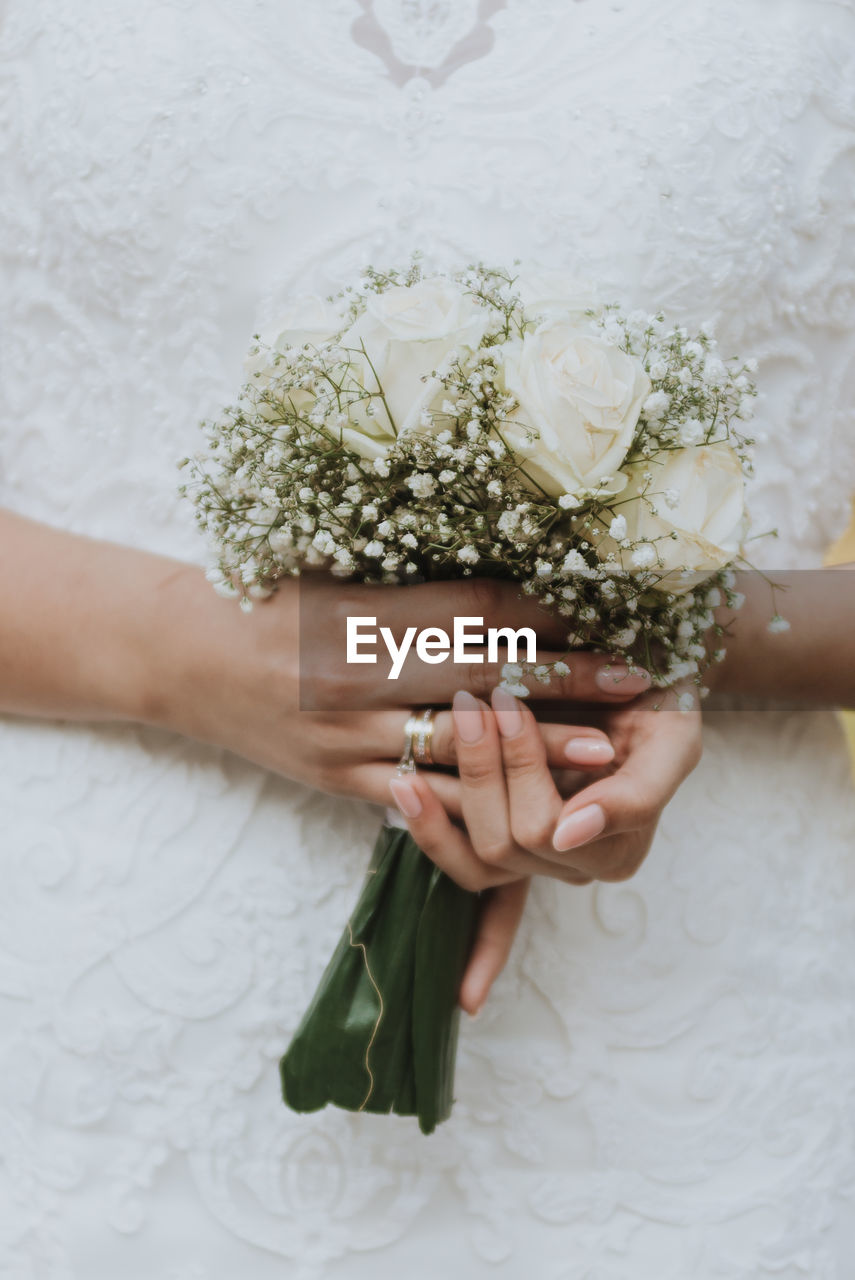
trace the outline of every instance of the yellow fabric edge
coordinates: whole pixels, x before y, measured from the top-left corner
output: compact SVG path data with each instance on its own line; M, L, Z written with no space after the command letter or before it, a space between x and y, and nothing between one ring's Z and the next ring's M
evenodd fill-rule
M847 531L829 550L826 556L826 563L831 564L851 562L855 561L855 503L853 503L853 518ZM846 733L853 766L853 777L855 777L855 712L847 711L839 713Z

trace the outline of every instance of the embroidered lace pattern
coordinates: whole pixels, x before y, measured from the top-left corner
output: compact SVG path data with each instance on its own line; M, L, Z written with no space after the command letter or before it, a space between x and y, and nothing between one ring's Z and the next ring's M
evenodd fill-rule
M0 1200L0 1273L16 1280L213 1280L461 1274L564 1280L841 1279L849 1266L855 1163L855 816L842 745L831 715L756 713L711 715L705 759L669 808L645 866L633 882L575 890L538 882L511 961L481 1018L463 1028L454 1117L427 1141L406 1120L333 1112L294 1117L279 1102L276 1062L343 927L368 856L376 812L301 789L216 750L143 729L0 721L3 894L0 900ZM196 421L233 396L247 339L294 290L330 289L366 262L395 262L421 246L435 261L536 259L596 280L627 304L664 309L688 325L714 318L724 347L760 359L757 476L751 503L764 565L811 566L841 527L855 482L855 204L855 12L850 1L572 0L174 0L168 4L8 0L0 29L4 314L0 502L65 527L201 560L191 516L176 499L176 459L196 446Z

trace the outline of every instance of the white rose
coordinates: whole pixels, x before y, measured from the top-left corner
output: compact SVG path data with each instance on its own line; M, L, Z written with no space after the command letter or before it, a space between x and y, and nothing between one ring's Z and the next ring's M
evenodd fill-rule
M723 442L672 451L662 451L644 463L628 468L629 482L621 496L620 511L627 523L627 539L656 551L651 564L654 571L664 573L662 588L680 595L694 586L693 580L680 578L683 568L705 576L723 568L739 554L747 526L743 472L739 458L729 445ZM633 568L633 551L620 549L615 541L606 536L597 547L601 557L613 550L625 568ZM653 481L646 486L641 474L652 471Z
M626 480L618 472L632 441L642 405L650 391L650 382L640 362L600 336L589 334L564 319L549 319L504 349L504 381L507 389L520 403L502 432L511 447L525 458L525 470L532 481L551 495L596 488L604 475L614 478L608 492L618 492ZM527 441L525 427L535 428L540 437L532 444Z
M444 277L426 278L411 286L394 286L381 293L368 295L365 311L342 337L342 346L352 352L353 370L368 391L376 389L378 378L398 434L424 429L421 420L423 409L431 406L442 388L429 375L456 350L465 353L478 348L490 317L488 311L454 281ZM344 442L364 457L381 457L395 440L395 434L380 401L375 401L377 415L373 420L356 411L354 426L343 431ZM363 344L367 356L360 355Z
M593 286L585 281L581 281L568 272L524 267L515 285L525 309L527 319L539 321L560 315L565 318L573 316L583 320L587 310L600 310L601 302Z
M485 308L457 282L441 276L421 280L410 286L393 286L381 292L367 295L365 312L354 327L381 339L426 343L441 342L443 355L459 344L479 345L488 316Z

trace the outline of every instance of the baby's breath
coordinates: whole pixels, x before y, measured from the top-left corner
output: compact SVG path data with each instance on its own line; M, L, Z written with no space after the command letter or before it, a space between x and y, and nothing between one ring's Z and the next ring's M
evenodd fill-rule
M740 603L729 569L675 586L661 571L658 539L631 539L627 508L611 475L599 477L595 486L551 495L533 482L526 469L528 454L509 447L505 427L517 407L502 378L502 344L520 340L537 322L525 311L514 274L476 264L450 277L484 312L483 335L477 348L454 351L438 368L423 371L438 393L406 433L395 423L370 353L345 346L346 331L364 314L370 297L426 278L417 258L407 270L371 270L338 297L343 328L325 341L281 349L266 347L257 336L250 351L252 372L236 403L205 424L206 448L186 462L191 477L183 489L195 504L197 520L216 548L217 562L210 576L217 591L239 597L244 608L268 594L281 578L315 567L365 583L412 583L474 575L510 578L566 619L568 648L591 648L648 668L658 686L685 679L699 683L704 670L724 654L711 608ZM751 363L721 360L709 325L696 335L666 325L662 315L624 314L609 305L582 318L585 326L642 363L650 383L624 463L642 475L642 489L632 499L669 512L679 508L681 493L656 487L656 459L664 452L726 442L750 474L752 439L745 433L754 394ZM526 669L505 667L502 687L524 697ZM532 668L538 681L570 672L567 663ZM354 430L369 443L362 452L348 442ZM530 428L525 449L537 450L538 432ZM782 631L787 624L776 615L769 628Z

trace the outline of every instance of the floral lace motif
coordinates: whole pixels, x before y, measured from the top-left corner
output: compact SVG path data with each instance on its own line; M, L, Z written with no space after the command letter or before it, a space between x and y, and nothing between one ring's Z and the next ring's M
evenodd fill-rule
M430 84L437 86L462 65L486 55L493 46L494 35L487 18L505 5L505 0L466 0L453 3L449 0L362 0L364 15L353 24L352 35L356 42L383 59L393 79L398 85L421 73Z
M6 722L0 726L4 893L1 905L0 1196L15 1208L0 1224L0 1271L20 1280L138 1276L214 1280L321 1277L433 1276L453 1261L469 1276L518 1276L526 1266L544 1280L841 1279L852 1252L855 929L854 812L840 736L828 715L724 714L710 724L705 760L669 808L644 870L630 883L574 891L539 882L513 957L481 1019L463 1029L454 1118L429 1140L415 1141L408 1121L328 1112L297 1118L280 1106L275 1062L312 991L356 893L377 816L364 806L331 802L216 751L147 730ZM855 13L849 0L720 0L713 6L665 0L482 0L457 4L408 0L174 0L168 5L8 0L0 31L4 244L1 501L67 527L200 559L190 515L175 499L175 459L196 446L196 420L233 395L247 338L294 289L332 287L366 261L393 261L421 245L434 260L535 258L598 280L628 305L661 306L690 325L715 317L724 346L760 357L760 443L752 505L758 530L778 524L779 540L756 554L768 564L813 565L842 523L855 480L855 370L850 351L855 278Z

